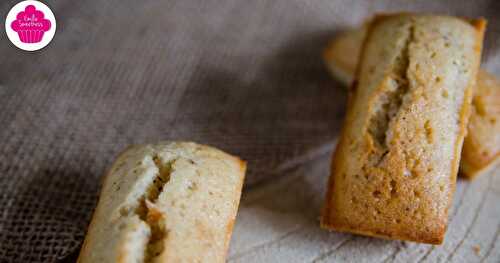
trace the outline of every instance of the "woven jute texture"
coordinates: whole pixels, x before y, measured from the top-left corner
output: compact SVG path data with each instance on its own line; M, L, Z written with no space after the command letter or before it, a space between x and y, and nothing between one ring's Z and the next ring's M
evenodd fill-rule
M43 262L74 261L82 241L98 196L101 178L118 153L129 144L148 143L164 140L190 140L219 147L248 161L249 171L246 180L246 190L287 174L291 169L330 150L340 127L345 105L345 94L329 76L322 63L320 56L323 47L337 32L356 25L375 12L405 11L426 11L473 17L483 16L490 20L483 59L484 66L494 73L500 74L500 57L497 51L500 34L500 6L498 1L441 1L415 2L403 0L381 1L314 0L310 1L276 0L236 1L232 0L200 1L121 0L87 1L52 0L46 1L57 17L57 32L50 46L35 52L20 51L11 44L2 29L0 46L0 262ZM4 17L17 0L0 2L0 14Z

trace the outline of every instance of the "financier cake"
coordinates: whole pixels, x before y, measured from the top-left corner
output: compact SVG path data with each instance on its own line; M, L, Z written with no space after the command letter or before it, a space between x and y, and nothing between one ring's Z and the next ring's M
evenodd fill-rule
M78 259L79 263L114 262L224 262L238 207L246 165L239 159L214 148L207 146L184 142L165 142L153 145L142 145L130 147L118 157L105 178L98 204Z
M455 187L461 150L468 120L473 89L479 64L485 20L469 20L445 16L406 14L375 16L368 29L361 51L360 61L349 96L347 114L338 144L333 156L331 174L321 221L323 228L385 238L440 244L443 240L447 224L447 217Z

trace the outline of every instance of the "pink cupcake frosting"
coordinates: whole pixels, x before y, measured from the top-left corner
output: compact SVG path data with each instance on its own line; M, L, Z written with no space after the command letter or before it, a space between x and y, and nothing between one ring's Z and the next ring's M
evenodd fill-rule
M51 27L51 22L44 18L44 13L38 10L32 5L27 5L25 10L18 13L16 19L12 22L11 27L14 31L18 33L21 42L26 43L37 43L41 41L45 32L49 31Z

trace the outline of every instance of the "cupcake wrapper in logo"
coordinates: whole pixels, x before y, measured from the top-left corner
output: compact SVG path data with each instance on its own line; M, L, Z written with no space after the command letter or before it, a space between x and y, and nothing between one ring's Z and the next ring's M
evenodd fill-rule
M38 43L42 41L45 32L49 31L51 27L51 22L44 18L44 14L42 11L38 10L32 5L27 5L25 10L18 13L15 20L11 23L11 29L18 33L19 38L21 42L26 43Z

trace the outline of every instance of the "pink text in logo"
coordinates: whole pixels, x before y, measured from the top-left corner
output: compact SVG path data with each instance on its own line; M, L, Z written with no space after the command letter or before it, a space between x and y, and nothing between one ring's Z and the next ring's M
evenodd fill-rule
M17 32L21 42L26 43L38 43L42 40L44 33L50 30L51 26L51 22L44 18L44 14L42 11L38 10L32 5L27 5L25 10L18 13L15 20L11 23L11 29Z

